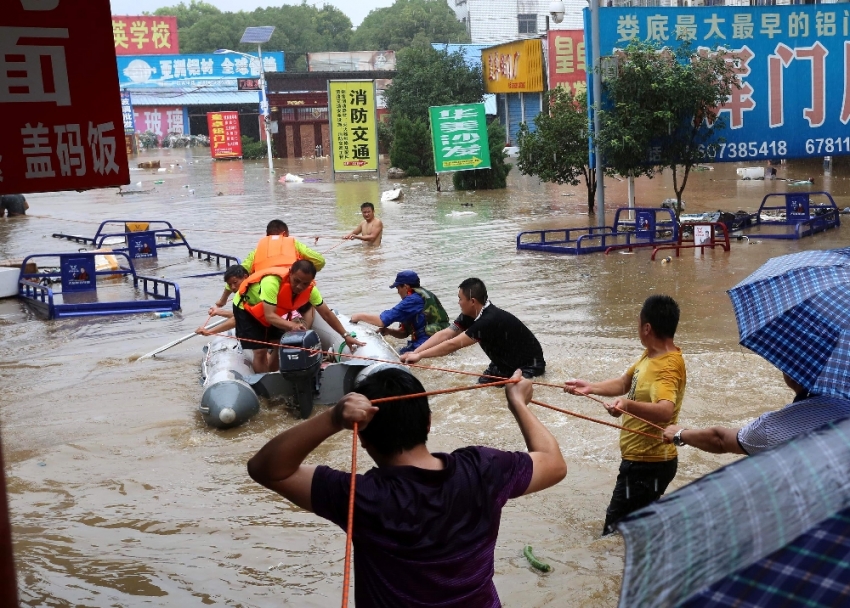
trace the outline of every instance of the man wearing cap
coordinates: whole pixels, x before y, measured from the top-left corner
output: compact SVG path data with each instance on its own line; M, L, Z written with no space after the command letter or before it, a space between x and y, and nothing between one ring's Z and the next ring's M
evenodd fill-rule
M437 297L431 292L421 287L419 276L413 270L405 270L398 273L394 282L389 286L396 289L401 300L396 306L377 315L366 313L355 313L350 320L355 323L362 321L375 325L383 336L387 334L397 338L410 338L407 344L399 353L411 352L426 341L431 336L448 327L448 316ZM400 329L388 328L394 323L400 323Z

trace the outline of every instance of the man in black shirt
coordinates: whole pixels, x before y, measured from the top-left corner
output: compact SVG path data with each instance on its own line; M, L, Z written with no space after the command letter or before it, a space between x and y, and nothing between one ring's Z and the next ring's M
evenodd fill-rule
M526 326L512 314L496 307L489 302L485 285L479 278L468 278L459 285L458 298L461 313L449 328L439 331L412 352L403 354L400 359L406 363L415 363L424 358L443 356L478 342L492 362L477 382L482 383L493 382L492 376L508 378L519 368L526 379L545 373L545 361L540 343Z

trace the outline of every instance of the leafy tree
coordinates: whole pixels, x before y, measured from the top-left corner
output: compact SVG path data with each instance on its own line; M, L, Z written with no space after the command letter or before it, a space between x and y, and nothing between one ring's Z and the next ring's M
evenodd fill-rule
M453 177L453 184L456 190L477 190L506 188L506 177L514 165L505 162L504 143L506 139L506 130L497 119L490 122L487 127L491 164L491 168L454 172Z
M567 183L574 186L579 184L579 178L583 177L587 188L588 214L594 214L594 201L597 185L595 168L589 165L587 97L583 91L577 96L561 86L546 93L544 106L549 108L549 112L542 112L534 118L535 131L531 131L527 123L521 123L518 138L519 151L518 168L523 175L535 175L544 182Z
M218 49L224 49L239 50L239 42L246 26L246 13L240 12L238 13L225 13L203 16L190 27L185 30L180 29L180 48L182 53L211 53ZM256 52L256 47L252 50Z
M428 123L422 119L411 119L405 116L395 116L392 120L392 142L390 148L390 161L392 166L402 168L411 178L422 175L430 176L435 174L431 137Z
M428 107L433 106L482 102L484 92L481 68L467 65L462 54L436 50L428 46L421 48L408 48L400 52L397 57L397 70L392 83L385 91L385 98L389 112L393 117L401 116L428 121Z
M183 2L173 6L162 7L155 10L153 14L159 16L176 16L178 27L182 37L182 31L189 28L202 18L206 16L218 15L222 13L218 8L211 4L200 0L191 0L188 6Z
M616 173L652 176L655 172L668 168L672 169L677 217L681 212L681 199L691 168L704 159L708 151L720 141L719 132L726 126L717 113L735 86L741 88L731 56L720 52L695 52L687 41L671 51L649 42L634 40L619 54L618 72L603 84L608 104L600 112L599 146L607 167Z
M392 6L371 11L353 34L350 44L351 50L393 50L397 51L410 46L428 44L433 42L458 43L469 42L469 38L465 25L457 20L456 16L445 0L397 0Z

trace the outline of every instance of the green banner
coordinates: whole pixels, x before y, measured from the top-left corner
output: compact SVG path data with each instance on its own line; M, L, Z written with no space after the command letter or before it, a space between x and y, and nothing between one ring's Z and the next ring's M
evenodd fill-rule
M460 171L491 168L485 109L483 103L429 107L436 172Z

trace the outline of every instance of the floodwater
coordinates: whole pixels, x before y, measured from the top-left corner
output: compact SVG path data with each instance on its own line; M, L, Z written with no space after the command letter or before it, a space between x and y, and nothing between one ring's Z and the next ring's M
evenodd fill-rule
M252 483L244 470L247 459L271 437L298 422L284 404L264 403L260 414L242 427L224 432L206 427L197 412L202 338L193 339L152 360L136 361L139 356L195 329L222 290L219 278L181 278L211 270L206 262L186 260L181 249L168 249L145 271L180 281L183 312L161 321L142 315L43 321L14 299L0 300L0 414L21 601L26 606L329 606L340 601L344 532ZM522 229L589 225L583 187L546 185L512 171L507 191L436 193L432 179L403 179L404 199L399 203L379 203L380 193L399 183L365 177L333 183L325 160L278 161L277 177L288 171L316 181L299 184L268 183L264 162L210 162L207 150L161 152L138 160L162 159L166 173L134 170L131 178L153 192L116 197L115 190L30 196L30 217L0 221L0 258L20 258L30 253L75 251L79 245L51 238L54 232L93 235L100 220L169 220L196 247L244 256L255 245L269 219L281 217L302 240L320 234L317 250L328 250L359 221L359 203L372 200L386 225L382 248L371 249L356 241L331 250L318 282L328 304L344 312L378 312L398 302L395 291L387 288L397 271L413 267L453 315L457 313L456 285L471 275L485 280L493 302L522 318L541 340L549 367L543 381L558 383L574 376L595 379L620 375L642 351L636 336L638 310L646 295L665 292L676 298L683 312L676 341L684 350L689 380L681 418L684 425L738 425L791 400L778 371L740 347L727 291L772 256L807 249L846 246L846 227L799 241L735 240L730 253L687 251L667 265L650 261L650 252L573 257L515 251L515 235ZM546 410L535 411L557 438L570 467L568 477L555 488L510 502L504 512L496 554L495 581L505 607L616 605L625 550L619 537L598 538L619 463L617 430ZM498 389L433 397L432 449L447 451L470 443L523 450L522 439ZM764 193L787 189L786 182L736 181L735 165L716 165L716 170L692 174L685 195L687 211L756 209ZM790 163L779 168L779 177L817 177L813 190L828 189L842 208L850 205L850 172L845 164L824 177L818 163ZM675 488L735 459L683 448ZM611 420L594 402L542 387L535 398L585 414ZM348 469L350 435L341 433L320 447L310 460ZM637 182L637 204L655 204L673 194L668 175ZM433 363L466 371L482 371L488 362L476 346ZM416 371L428 389L469 384L468 376ZM544 576L530 569L521 551L527 543L554 571ZM609 178L606 189L609 210L626 200L626 183ZM361 472L371 463L360 451Z

